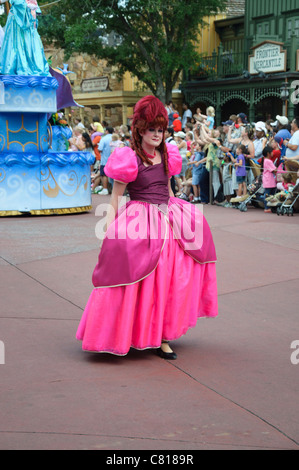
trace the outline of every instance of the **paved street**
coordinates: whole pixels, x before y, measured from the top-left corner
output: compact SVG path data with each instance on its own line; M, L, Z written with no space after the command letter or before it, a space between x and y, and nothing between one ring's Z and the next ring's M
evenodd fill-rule
M93 195L93 212L86 214L62 216L0 218L1 252L0 264L1 282L0 340L5 348L5 364L0 365L0 449L7 449L181 450L204 449L299 449L298 404L299 366L291 363L291 343L299 338L298 320L299 260L299 214L290 217L264 213L262 209L250 209L245 213L227 208L205 205L204 212L212 229L218 255L219 315L217 319L199 320L197 326L173 344L178 356L176 361L164 361L150 351L133 351L123 358L102 354L91 354L82 352L80 343L75 340L75 333L85 305L92 288L91 275L97 259L99 242L95 236L95 205L109 198Z

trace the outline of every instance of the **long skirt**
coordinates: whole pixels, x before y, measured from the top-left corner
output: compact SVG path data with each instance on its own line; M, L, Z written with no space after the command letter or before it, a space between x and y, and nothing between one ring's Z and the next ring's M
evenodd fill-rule
M216 317L218 313L216 271L215 262L200 264L185 252L173 235L170 229L156 269L144 279L129 285L95 288L90 296L77 331L76 338L82 341L82 349L87 351L104 352L120 355L126 355L131 347L136 349L159 348L163 340L174 340L182 336L191 328L195 327L198 318L205 317Z

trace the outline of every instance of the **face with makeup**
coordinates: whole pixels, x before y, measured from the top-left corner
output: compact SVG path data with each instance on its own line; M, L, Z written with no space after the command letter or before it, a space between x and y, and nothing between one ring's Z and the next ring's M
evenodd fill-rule
M151 148L155 149L155 148L159 147L163 139L163 129L160 127L151 127L147 129L142 133L141 132L142 140L142 146L147 148Z

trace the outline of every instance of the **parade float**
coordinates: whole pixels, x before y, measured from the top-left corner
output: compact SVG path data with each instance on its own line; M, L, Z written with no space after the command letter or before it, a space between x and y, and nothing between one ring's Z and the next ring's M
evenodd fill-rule
M83 212L91 209L90 167L94 161L94 156L88 152L68 151L65 143L70 131L62 126L52 126L48 120L59 110L69 106L77 106L73 99L69 82L63 73L53 70L46 61L42 44L37 31L36 11L38 7L36 0L11 0L0 53L0 216L27 214L41 215Z

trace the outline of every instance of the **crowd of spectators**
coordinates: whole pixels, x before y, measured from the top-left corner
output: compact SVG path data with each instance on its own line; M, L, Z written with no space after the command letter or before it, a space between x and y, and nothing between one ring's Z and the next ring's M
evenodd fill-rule
M90 124L84 125L79 118L75 118L72 127L72 136L68 141L67 150L72 151L89 152L93 154L95 158L95 162L91 169L92 192L101 195L109 195L109 181L105 174L104 168L111 153L118 147L130 146L131 135L129 126L124 125L113 127L105 121L101 122L98 116L95 116Z
M245 112L230 116L218 126L215 125L215 109L209 105L204 114L199 107L193 115L188 105L184 103L182 116L173 108L173 104L169 103L166 107L169 117L169 126L166 137L166 141L178 146L183 162L181 174L176 176L173 187L177 196L194 203L200 202L204 204L217 204L226 207L235 207L247 199L254 188L261 188L263 208L265 212L272 212L274 207L289 197L290 191L298 184L299 168L299 118L295 118L290 122L286 116L276 115L276 120L249 122ZM181 121L181 126L173 125L176 121ZM275 197L279 193L279 198Z
M169 126L165 134L165 142L177 146L182 158L182 171L171 179L171 185L175 196L194 203L217 204L226 207L232 207L248 198L249 191L258 186L263 188L263 204L265 212L271 212L273 206L288 196L289 190L298 183L299 169L299 117L290 122L287 117L278 115L274 121L258 121L250 124L245 113L230 116L218 126L215 125L215 109L210 105L204 112L198 107L194 115L186 102L180 115L171 102L166 105L169 121ZM130 126L123 125L114 128L105 121L101 122L96 115L86 128L78 118L74 123L73 135L69 142L69 150L94 152L95 162L92 168L92 192L101 195L109 194L111 183L105 175L105 165L110 155L116 147L130 146ZM279 192L280 200L274 197Z

